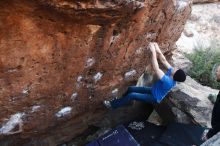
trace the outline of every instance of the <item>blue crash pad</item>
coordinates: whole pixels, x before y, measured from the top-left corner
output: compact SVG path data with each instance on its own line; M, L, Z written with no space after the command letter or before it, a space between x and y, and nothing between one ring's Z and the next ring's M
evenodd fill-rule
M123 125L120 125L118 126L114 129L108 132L102 136L88 144L85 146L140 146L137 142L133 137Z

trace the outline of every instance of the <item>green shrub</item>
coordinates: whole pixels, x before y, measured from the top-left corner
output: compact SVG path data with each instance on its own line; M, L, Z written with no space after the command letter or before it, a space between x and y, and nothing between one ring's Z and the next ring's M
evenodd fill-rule
M214 104L215 103L217 99L217 95L215 94L209 94L208 99Z
M194 52L189 54L185 54L188 59L192 62L192 67L188 72L188 73L191 77L195 79L203 85L209 86L213 88L220 88L220 85L213 76L212 71L214 65L220 63L220 49L215 48L211 48L201 49L197 48Z

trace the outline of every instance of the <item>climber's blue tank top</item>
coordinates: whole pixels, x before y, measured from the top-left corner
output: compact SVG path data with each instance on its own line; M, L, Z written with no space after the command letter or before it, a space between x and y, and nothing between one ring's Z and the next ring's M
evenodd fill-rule
M155 98L156 98L157 103L160 103L161 101L167 94L176 84L176 80L175 82L170 76L172 72L173 68L169 68L165 75L162 77L163 78L153 84L152 89L152 93L154 97Z

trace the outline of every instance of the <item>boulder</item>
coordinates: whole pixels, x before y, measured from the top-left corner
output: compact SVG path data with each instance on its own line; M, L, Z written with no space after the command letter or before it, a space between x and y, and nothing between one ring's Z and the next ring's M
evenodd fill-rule
M220 132L218 133L211 138L209 139L201 145L199 146L219 146L220 144Z
M193 37L193 32L190 30L185 29L183 32L185 36L189 37Z
M192 66L192 62L187 58L185 56L183 52L177 49L178 50L173 51L173 55L172 57L173 63L172 61L173 65L177 68L180 68L184 70L185 72L189 71Z
M91 125L101 120L106 111L102 104L103 100L119 96L125 91L128 85L135 84L145 69L143 66L150 64L150 53L145 49L150 41L157 41L168 59L174 49L173 46L180 36L191 10L192 1L188 0L168 0L164 1L156 0L151 1L135 0L130 1L128 0L79 0L75 1L71 0L9 0L0 0L0 6L0 106L0 145L57 145L75 137Z
M153 111L149 117L148 117L147 121L156 125L163 125L163 122L161 118L155 110L153 110Z
M205 86L203 86L198 83L194 80L188 76L185 82L177 85L162 102L162 103L157 106L156 110L160 116L161 116L164 121L169 122L174 121L184 123L193 123L206 127L211 127L211 117L213 105L209 100L208 98L209 94L217 94L219 90L215 90Z

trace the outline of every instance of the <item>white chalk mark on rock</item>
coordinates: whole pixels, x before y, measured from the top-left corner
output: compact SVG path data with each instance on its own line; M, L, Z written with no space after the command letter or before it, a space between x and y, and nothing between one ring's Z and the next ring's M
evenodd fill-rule
M28 84L22 91L22 93L28 95L31 89L31 88Z
M146 38L149 39L155 39L157 35L157 33L153 32L149 32L146 34Z
M96 82L102 78L103 74L102 74L99 72L93 77L95 81Z
M32 112L31 110L32 113L38 111L41 106L37 105L33 105L35 106L32 106Z
M58 118L63 117L71 113L72 107L66 107L62 108L57 114L56 112L56 115Z
M79 77L78 75L77 82L81 82L81 81L83 77L80 75Z
M73 93L71 96L71 101L75 101L76 97L77 99L78 94L77 93Z
M29 90L27 89L25 89L21 92L24 94L28 94L29 92Z
M110 44L111 46L120 36L120 34L118 34L116 35L111 37Z
M76 85L76 88L80 88L80 86L81 82L83 78L80 74L80 76L78 76L77 81L75 85Z
M133 76L137 73L136 70L132 70L130 71L125 73L125 78L127 79L132 76Z
M9 69L8 71L9 73L16 72L19 70L15 68L16 69Z
M135 54L139 55L140 54L142 53L144 49L141 47L140 48L136 50Z
M141 8L145 6L144 2L140 2L136 1L136 2L138 6L138 8Z
M22 127L23 123L22 118L24 115L24 113L17 113L13 115L12 115L6 124L3 125L0 129L0 134L4 134L8 135L22 132ZM19 129L16 131L11 131L18 125L19 125Z
M95 62L95 60L92 56L90 59L89 57L86 63L86 67L91 67Z
M118 89L116 88L117 89L112 90L112 94L115 95L119 94L118 93Z

